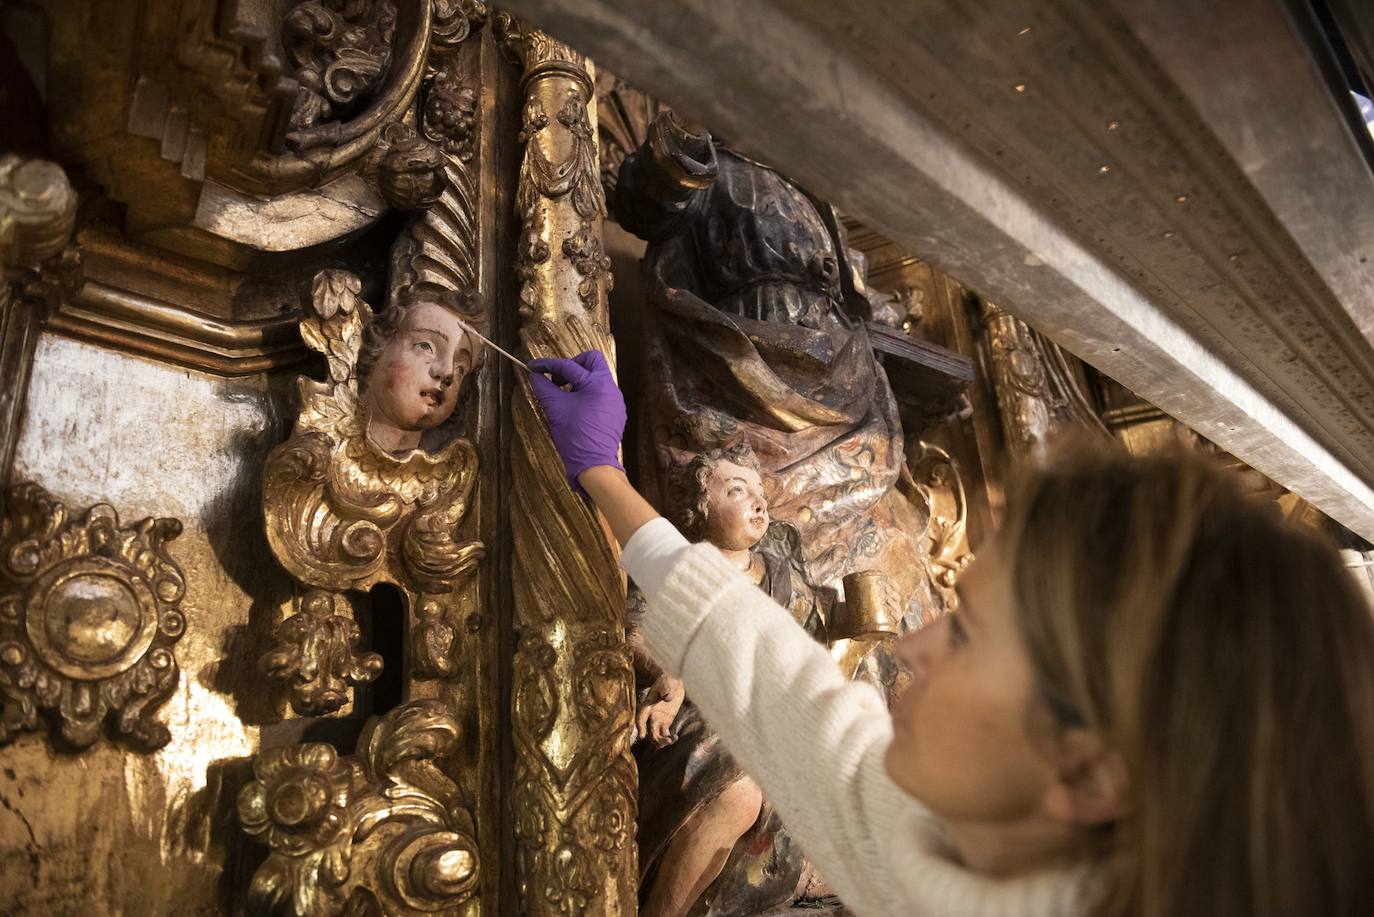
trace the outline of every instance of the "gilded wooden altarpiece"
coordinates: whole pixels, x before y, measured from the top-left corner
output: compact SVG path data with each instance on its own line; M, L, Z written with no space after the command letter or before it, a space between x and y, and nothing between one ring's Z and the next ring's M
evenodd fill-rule
M281 913L491 913L499 906L500 834L497 662L493 643L496 608L483 584L478 449L466 428L432 449L415 444L398 452L378 445L371 433L371 387L360 377L368 338L383 321L362 297L362 279L347 270L327 269L314 276L300 327L303 340L326 359L326 380L299 379L295 433L267 457L262 493L267 535L275 556L298 584L293 609L273 629L273 647L259 661L263 674L286 689L294 714L323 717L357 705L350 689L376 680L386 661L361 647L355 608L378 583L397 588L406 620L404 653L388 664L404 666L404 702L368 722L355 757L344 758L328 743L308 743L265 751L255 762L255 778L238 797L243 830L271 847L248 892L251 905ZM398 310L426 298L460 304L459 322L491 335L493 272L481 253L492 246L493 146L477 116L478 102L495 92L484 4L436 4L427 42L418 64L423 76L413 120L397 119L380 130L377 184L392 206L417 211L392 246L383 309ZM307 126L353 100L337 89L353 78L337 71L360 60L324 44L313 57L291 52L320 78L305 81L293 118ZM337 10L305 4L287 16L286 32L308 42ZM437 384L450 412L477 360L478 342L467 339L465 369ZM495 392L486 391L461 420L490 439ZM365 43L382 41L394 25L383 3L360 31ZM467 382L468 388L496 385L494 367ZM364 77L386 61L373 50Z
M3 487L0 524L0 745L13 741L20 732L43 729L43 718L51 721L54 744L75 750L92 746L105 730L134 749L148 752L167 744L171 734L154 712L169 696L180 675L173 649L187 626L180 604L185 592L185 577L167 545L181 533L181 522L172 518L150 518L122 526L116 508L100 503L76 514L33 481L11 483L11 473L40 323L81 287L79 255L69 243L75 220L76 195L62 169L50 161L0 154L0 245L4 274L0 289L0 483Z
M634 836L637 780L631 751L634 674L625 640L625 586L598 520L572 491L526 388L513 401L516 494L513 509L516 646L511 707L515 754L512 800L515 816L516 874L521 911L530 914L634 914L637 888ZM602 248L601 225L605 212L597 150L593 77L587 60L561 43L502 15L498 25L504 44L522 68L521 164L514 201L519 227L516 271L519 282L520 338L533 356L570 355L595 347L614 359L607 298L610 263Z
M0 793L30 839L4 856L31 860L30 888L13 899L20 912L45 912L64 899L90 912L351 914L622 913L634 911L634 791L623 583L600 523L569 489L525 387L469 340L473 358L451 429L433 443L397 454L371 441L363 352L369 331L401 304L442 298L470 328L540 355L613 348L607 325L592 70L578 54L473 0L130 1L101 8L53 0L24 5L47 32L48 140L55 158L79 172L91 217L74 220L76 195L56 165L6 159L1 170L6 381L36 376L35 398L52 397L59 375L82 360L130 378L125 415L156 391L183 398L115 489L145 506L159 486L155 443L166 442L164 494L187 515L188 559L180 567L165 548L180 526L168 517L125 525L112 507L71 510L34 484L11 490L0 659L6 670L5 738L51 714L60 751L92 743L107 721L118 748L157 752L117 790L70 794L65 808L50 804L71 773L59 757L44 816ZM96 594L91 603L128 614L130 672L81 683L39 619L71 608L69 565L132 595L121 607ZM7 384L3 446L25 472L43 469L43 449L118 446L105 459L127 454L135 424L95 415L63 433L60 413ZM81 873L77 825L98 810L109 823L111 872ZM372 640L393 614L405 617L401 652L382 653ZM106 787L125 759L96 746L84 760ZM381 706L379 677L401 670L400 702ZM114 405L119 386L85 373L77 382ZM90 451L53 480L67 483L102 462ZM237 406L201 433L210 397ZM180 671L172 652L184 627L196 643ZM90 268L84 288L65 248L73 240ZM23 764L18 793L40 791ZM105 652L68 641L66 653Z

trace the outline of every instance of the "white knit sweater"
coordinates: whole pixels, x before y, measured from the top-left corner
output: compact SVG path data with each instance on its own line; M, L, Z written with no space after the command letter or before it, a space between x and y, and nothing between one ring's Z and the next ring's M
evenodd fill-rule
M743 768L754 777L800 845L851 910L863 917L906 915L913 917L1072 917L1086 913L1084 871L1046 871L1000 880L972 872L958 864L934 814L895 786L884 770L884 753L891 739L891 722L880 696L870 685L847 681L824 649L710 545L691 545L661 517L640 528L626 544L621 563L649 600L641 631L657 662L683 679L688 693Z

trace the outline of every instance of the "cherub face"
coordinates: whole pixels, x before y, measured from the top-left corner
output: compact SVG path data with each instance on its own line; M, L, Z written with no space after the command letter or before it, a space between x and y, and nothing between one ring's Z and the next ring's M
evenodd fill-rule
M759 472L727 461L717 462L708 483L706 499L705 540L724 550L746 550L755 546L763 537L769 525L769 513Z
M369 377L365 395L373 425L388 427L395 434L416 434L434 428L448 419L455 408L462 379L473 368L474 344L453 313L438 304L420 302L408 310L399 328L387 343Z

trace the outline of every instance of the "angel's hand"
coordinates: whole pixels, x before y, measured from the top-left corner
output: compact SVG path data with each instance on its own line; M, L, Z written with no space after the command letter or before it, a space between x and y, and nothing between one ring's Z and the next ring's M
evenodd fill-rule
M681 681L665 674L654 682L640 706L636 718L637 733L640 739L651 739L657 747L665 747L675 741L671 728L685 698L685 692Z

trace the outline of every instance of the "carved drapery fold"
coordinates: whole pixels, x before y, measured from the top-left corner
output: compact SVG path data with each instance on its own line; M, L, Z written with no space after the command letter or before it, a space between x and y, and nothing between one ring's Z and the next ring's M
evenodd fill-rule
M598 67L596 78L599 156L603 189L609 197L613 194L621 164L628 154L637 149L647 137L650 127L663 107L658 101L633 88L608 71Z
M633 669L624 638L625 585L598 519L568 486L562 465L526 386L513 405L515 438L514 553L515 618L519 636L513 668L512 711L515 758L513 794L517 881L521 911L532 915L631 914L636 910L637 874L634 839L637 781L631 749ZM571 355L595 347L614 360L605 294L609 267L600 239L605 209L593 128L593 85L585 59L549 37L502 16L497 26L523 70L522 164L515 198L520 234L517 256L522 342L534 356Z

